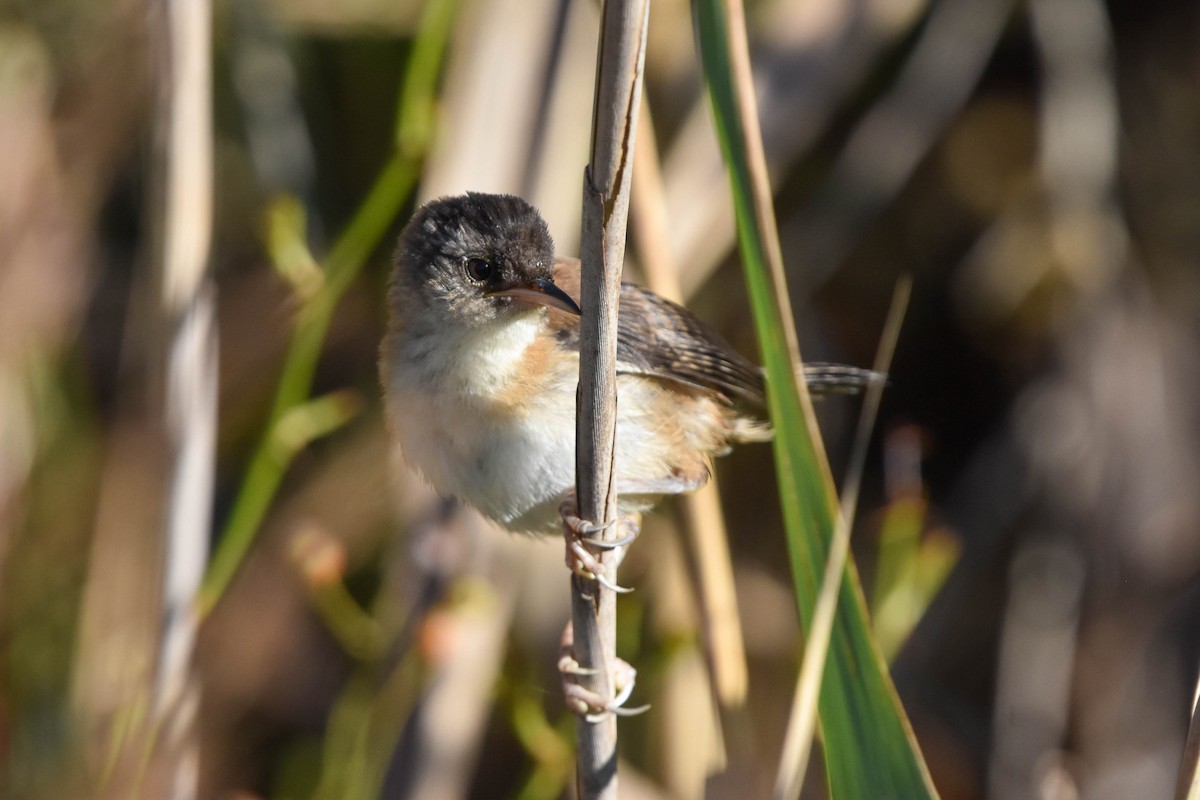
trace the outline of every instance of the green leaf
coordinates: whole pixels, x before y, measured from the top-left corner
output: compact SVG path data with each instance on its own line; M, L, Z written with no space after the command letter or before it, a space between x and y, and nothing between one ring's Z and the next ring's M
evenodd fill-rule
M696 0L694 7L699 45L721 146L730 173L740 250L768 381L768 407L776 433L774 444L781 500L800 615L806 627L810 626L833 531L838 502L807 397L795 378L788 340L793 320L784 318L786 292L770 272L769 248L778 246L769 198L756 193L751 146L760 147L742 122L740 89L731 58L731 19L723 0ZM819 722L830 794L834 798L906 798L937 796L878 647L872 637L857 573L851 560L842 580L819 703ZM741 19L736 19L736 35L745 37Z

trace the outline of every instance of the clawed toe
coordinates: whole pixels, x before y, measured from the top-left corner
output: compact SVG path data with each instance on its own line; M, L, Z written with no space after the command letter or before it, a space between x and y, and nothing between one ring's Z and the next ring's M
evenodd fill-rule
M591 537L597 534L602 533L612 527L614 523L610 522L601 524L582 519L576 515L572 514L563 516L564 523L580 538L587 537ZM588 541L594 541L589 538Z
M602 549L615 550L629 545L640 536L640 526L636 517L623 517L615 522L620 528L623 534L618 538L609 540L584 537L580 537L580 541L590 546ZM606 529L615 523L608 523L603 527Z
M578 511L578 503L575 489L569 489L565 496L558 510L565 526L579 538L590 537L608 530L615 522L598 523L580 518Z
M616 593L630 593L632 589L619 586L608 576L606 567L588 547L612 551L618 550L632 542L640 532L636 519L628 518L602 524L598 524L579 517L575 491L570 490L560 506L566 547L565 562L572 572L586 579L591 580ZM592 535L610 529L614 524L619 525L624 535L614 540L595 539Z
M569 708L590 723L597 723L609 716L634 716L649 710L649 705L630 708L623 707L632 694L636 681L636 670L625 661L618 659L614 673L614 697L607 701L596 693L580 685L575 679L578 675L595 675L597 670L581 667L570 654L564 654L557 665L563 677L564 698Z
M619 586L607 577L604 567L598 559L584 547L582 540L574 538L568 534L566 545L566 565L574 573L588 580L593 580L611 591L622 594L633 592L630 588Z
M586 668L581 665L568 653L561 656L557 664L559 672L566 676L593 676L599 673L599 670L592 668Z
M628 587L624 587L611 581L601 573L595 573L590 577L602 586L615 593L620 594L627 594L632 593L635 589Z

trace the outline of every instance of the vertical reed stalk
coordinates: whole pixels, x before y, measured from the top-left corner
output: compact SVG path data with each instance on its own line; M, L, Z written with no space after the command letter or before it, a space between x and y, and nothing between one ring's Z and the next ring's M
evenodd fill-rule
M196 797L199 763L194 727L199 690L191 667L198 620L194 603L204 571L211 522L217 404L217 370L214 290L207 272L212 219L211 8L208 0L168 0L166 7L168 36L168 83L164 94L167 129L162 305L169 332L165 419L170 457L161 640L157 666L154 713L171 768L170 798L180 799Z
M577 433L577 491L581 517L599 522L615 520L618 512L613 471L617 412L616 375L617 313L645 52L649 0L611 0L604 4L598 50L590 162L585 173L582 222L581 357ZM596 583L571 575L574 655L581 667L596 671L580 677L582 685L603 697L613 697L616 620L615 595ZM604 714L597 722L579 718L577 787L579 798L617 798L617 738L615 717ZM602 566L612 576L620 559L616 550L600 554ZM616 535L615 525L603 535Z

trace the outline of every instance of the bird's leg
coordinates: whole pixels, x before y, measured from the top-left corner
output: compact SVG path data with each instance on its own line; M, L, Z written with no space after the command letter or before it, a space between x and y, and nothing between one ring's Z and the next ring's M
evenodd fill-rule
M637 537L640 527L635 517L626 517L613 523L599 524L583 519L579 516L577 498L574 489L569 489L560 507L566 546L566 565L576 574L589 580L594 580L603 586L617 593L626 593L633 590L618 586L608 576L606 567L588 547L616 550L630 543ZM623 535L613 540L595 539L594 534L603 532L614 524L618 525Z
M614 695L609 701L579 683L578 677L596 674L596 669L579 666L573 654L573 625L569 620L563 633L558 664L566 705L589 722L596 723L608 716L631 716L643 713L649 709L649 704L629 709L623 707L631 695L636 682L636 670L622 659L615 659L612 684Z

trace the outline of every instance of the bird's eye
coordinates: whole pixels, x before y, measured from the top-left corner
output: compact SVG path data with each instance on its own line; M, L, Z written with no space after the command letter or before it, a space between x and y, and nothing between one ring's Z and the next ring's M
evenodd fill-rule
M494 264L486 260L479 258L471 258L466 261L466 271L469 278L474 281L482 283L488 281L494 277L496 270Z

